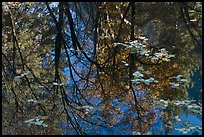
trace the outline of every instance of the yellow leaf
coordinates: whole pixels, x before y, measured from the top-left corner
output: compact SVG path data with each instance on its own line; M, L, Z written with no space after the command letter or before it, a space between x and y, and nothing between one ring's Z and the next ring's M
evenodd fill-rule
M155 99L159 96L159 92L155 92L153 95L154 100Z
M120 111L120 107L117 106L115 109L116 111Z
M128 89L131 87L128 85L125 86L127 90Z

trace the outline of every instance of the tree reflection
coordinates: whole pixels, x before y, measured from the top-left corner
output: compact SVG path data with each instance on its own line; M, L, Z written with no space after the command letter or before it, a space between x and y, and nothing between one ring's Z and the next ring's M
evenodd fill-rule
M178 116L182 114L183 110L175 102L179 100L188 105L185 106L193 108L193 113L199 114L203 112L198 104L193 104L188 102L188 94L187 90L191 82L190 74L194 69L201 67L201 54L199 50L202 44L201 31L202 33L202 25L200 25L202 5L198 2L173 3L169 2L150 3L136 2L114 2L108 3L104 2L84 3L76 2L42 3L12 3L3 2L2 35L2 41L3 45L2 52L2 82L3 134L124 134L172 134L174 127L179 121ZM154 133L150 130L160 121L164 126L159 127L159 133Z

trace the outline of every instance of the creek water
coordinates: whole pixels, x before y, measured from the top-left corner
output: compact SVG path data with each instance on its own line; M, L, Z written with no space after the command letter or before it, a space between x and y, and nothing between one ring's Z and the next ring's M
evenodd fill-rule
M105 115L102 113L103 109L103 99L93 95L91 98L87 98L92 105L94 109L89 113L91 114L84 118L93 123L85 121L80 117L77 116L80 125L85 132L90 135L124 135L141 134L136 132L133 127L134 125L130 119L137 116L136 112L130 110L130 104L126 102L120 100L116 98L111 99L109 103L120 108L119 114L114 115L106 113ZM156 106L153 111L158 115L158 117L152 124L147 132L142 134L161 135L202 135L202 113L193 113L190 108L188 109L183 106L179 106L179 110L180 110L179 114L173 115L168 119L169 126L159 117L163 113L161 112L166 112L167 107L166 110L160 106ZM191 82L196 84L194 86L188 89L188 100L194 100L195 104L199 104L202 108L202 79L200 74L200 70L195 71L193 76L191 76L192 80ZM71 124L63 120L60 125L62 129L62 134L66 135L77 134L70 125ZM117 119L114 125L108 125L101 119L113 119ZM174 107L169 107L168 109L169 113L175 112ZM73 82L71 79L68 85L73 87ZM179 121L175 121L175 117L179 117ZM69 72L65 69L66 74L69 75ZM186 130L190 127L193 130ZM123 116L119 115L123 112ZM78 68L82 68L79 65ZM180 131L179 129L183 130L185 131ZM131 118L127 117L131 116Z
M107 113L103 114L104 99L93 94L90 98L90 96L85 97L91 104L92 110L83 118L77 115L76 117L82 129L89 135L124 135L141 134L136 131L134 127L135 126L133 118L138 116L136 112L131 110L131 106L128 102L122 101L117 98L111 98L108 103L113 105L119 107L119 111L117 114ZM193 113L190 108L185 108L188 106L181 106L177 107L180 113L176 113L169 118L168 121L164 121L160 116L163 112L170 113L174 113L176 107L170 107L164 108L158 105L151 110L159 116L151 125L147 132L142 134L161 135L202 135L202 113ZM199 106L202 106L202 79L200 74L200 70L194 72L191 83L195 83L193 87L188 89L188 100L195 100L194 104L199 104ZM79 72L87 72L89 68L84 65L85 63L88 67L90 65L86 59L87 58L81 58L81 63L74 64L79 61L76 57L72 56L74 57L70 57L71 62L75 65L75 69ZM74 130L70 123L68 123L65 121L61 121L60 126L63 135L69 135L78 134ZM73 96L76 89L74 85L75 83L71 77L68 85L70 89L67 94L75 100L76 96ZM68 67L65 67L64 70L65 75L70 76L70 72ZM114 125L109 125L103 120L105 119L108 121L115 120ZM77 81L81 79L73 72L73 78ZM84 43L84 45L89 45L94 43L88 38L87 39L88 43ZM88 57L92 58L91 50L89 52ZM175 123L175 116L179 119ZM80 87L85 85L78 85L80 89ZM188 130L189 126L192 130ZM83 28L82 26L77 28ZM141 91L139 96L141 97ZM71 114L69 115L73 118ZM80 96L77 98L81 98ZM183 131L180 130L183 129Z

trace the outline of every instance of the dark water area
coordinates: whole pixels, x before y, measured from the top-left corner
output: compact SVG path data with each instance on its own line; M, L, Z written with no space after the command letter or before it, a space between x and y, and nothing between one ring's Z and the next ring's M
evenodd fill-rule
M197 101L198 102L202 103L202 79L201 75L202 69L199 70L194 72L195 73L191 76L192 80L193 87L188 89L189 98Z

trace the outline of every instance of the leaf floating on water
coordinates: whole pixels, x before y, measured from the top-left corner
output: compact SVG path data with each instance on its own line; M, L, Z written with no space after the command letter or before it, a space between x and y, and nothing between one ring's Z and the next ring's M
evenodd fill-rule
M198 126L196 127L200 130L202 130L202 126Z
M94 108L92 106L86 105L81 107L86 110L87 113L86 114L88 114L88 112L92 110Z
M164 61L169 62L170 60L171 59L163 58L161 59Z
M31 72L29 71L27 71L22 74L21 75L22 77L27 75Z
M148 79L149 80L144 80L144 82L146 85L150 85L150 80Z
M187 107L188 109L193 108L193 106L189 105Z
M149 71L145 71L145 74L149 74L148 75L152 73Z
M160 102L163 102L165 100L161 99Z
M63 86L65 85L65 83L61 83L58 85Z
M123 63L127 63L125 61L121 61Z
M193 113L200 114L201 112L197 110L193 109L190 111Z
M150 131L149 131L145 134L148 135L152 135L154 134Z
M138 81L134 82L137 84L140 84L140 82Z
M172 85L172 88L178 88L176 86Z
M180 122L182 120L178 117L180 116L175 116L176 121Z
M45 127L48 127L48 125L46 125L42 119L46 118L44 116L40 116L33 119L30 119L24 122L29 126L33 125L31 124Z
M187 82L187 79L180 79L181 82Z
M143 50L140 52L140 55L144 55L147 54L147 51Z
M48 127L48 125L46 124L41 125L44 127Z
M188 10L189 13L194 13L196 11L194 10Z
M149 81L152 82L155 80L155 79L151 77L150 79L149 77Z
M131 23L126 19L124 19L124 22L127 24L131 25Z
M33 121L34 121L34 119L30 119L26 121L25 122L25 123L29 123Z
M181 124L184 126L188 126L189 127L193 125L189 122L186 122L186 121Z
M139 132L133 131L132 134L135 135L141 135L141 133Z
M137 69L139 70L143 70L143 66L139 66Z
M177 88L179 85L179 83L169 82L169 84L170 84L172 88Z
M35 122L35 125L42 125L43 123L42 119L41 121L39 121Z
M38 86L38 88L44 88L44 86L40 86L42 85Z
M28 103L30 102L34 102L36 101L32 99L28 99L27 101Z
M187 134L188 132L189 131L184 131L183 134Z
M158 83L158 81L156 80L154 80L154 83Z
M151 59L151 63L152 61L153 63L159 59L155 57L152 57Z
M144 41L148 41L148 38L145 38Z
M143 37L142 36L138 37L139 39L143 40L147 37Z
M147 53L144 55L148 57L150 55Z
M168 121L167 125L171 126L173 123L170 121Z
M189 104L196 101L197 100L184 100L185 103Z
M22 79L22 76L21 76L18 76L14 77L15 82L16 81L19 81L21 77Z
M137 71L134 73L133 72L133 76L138 77L143 77L144 76L141 72Z
M43 104L44 102L45 104L45 100L38 100L37 103Z
M163 101L163 103L168 105L168 101Z
M141 79L135 79L135 81L141 81Z
M54 82L53 81L53 85L60 85L58 83Z
M182 78L182 75L178 75L175 77L179 82L180 78L181 76Z
M197 128L193 126L188 128L191 130L193 130Z
M175 130L178 130L180 132L185 132L187 130L184 128L175 128Z
M176 55L170 55L167 57L172 58L176 57L174 56Z
M196 22L198 20L196 18L194 19L189 20L192 22Z
M158 51L166 51L166 49L164 48L162 48Z

